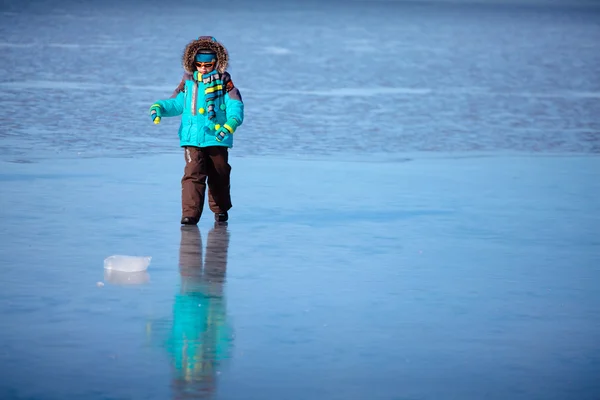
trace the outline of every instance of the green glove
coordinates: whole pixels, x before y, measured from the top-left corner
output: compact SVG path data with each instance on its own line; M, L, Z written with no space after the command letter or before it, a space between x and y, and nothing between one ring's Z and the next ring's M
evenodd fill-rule
M225 139L227 135L232 134L233 134L239 125L239 123L235 118L231 118L227 120L227 121L223 126L219 127L215 126L217 130L216 135L216 140L220 142Z
M152 120L155 124L159 124L161 119L162 111L161 107L160 105L155 103L150 108L150 115Z

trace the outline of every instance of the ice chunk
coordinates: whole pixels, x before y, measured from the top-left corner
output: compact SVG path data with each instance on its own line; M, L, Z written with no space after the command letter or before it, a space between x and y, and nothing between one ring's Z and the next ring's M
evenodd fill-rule
M125 272L107 269L105 269L104 273L104 277L105 281L113 285L141 285L146 284L150 281L148 271L134 272Z
M138 272L145 271L148 267L150 263L151 257L147 256L136 256L116 255L107 257L104 261L104 268L108 270L118 271L125 272Z

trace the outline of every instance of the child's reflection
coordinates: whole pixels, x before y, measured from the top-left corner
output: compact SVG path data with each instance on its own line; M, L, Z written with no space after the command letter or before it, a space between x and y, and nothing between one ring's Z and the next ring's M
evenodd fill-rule
M209 397L215 390L218 367L222 360L228 358L232 335L226 319L226 307L223 289L226 272L229 235L226 225L216 225L209 233L204 264L202 260L202 240L197 226L186 226L181 228L181 236L179 260L179 266L181 277L181 290L176 296L173 311L174 315L169 348L173 358L175 369L174 390L175 398L188 398Z

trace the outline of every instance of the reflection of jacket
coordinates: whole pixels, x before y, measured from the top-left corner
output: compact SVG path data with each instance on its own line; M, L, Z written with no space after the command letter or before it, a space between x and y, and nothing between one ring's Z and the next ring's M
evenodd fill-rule
M184 373L187 379L190 375L198 376L212 371L212 364L228 357L230 333L225 320L225 304L223 299L207 296L200 293L179 294L175 299L174 310L174 321L172 331L171 351L172 351L176 368Z
M203 37L189 43L184 52L182 62L186 71L185 80L182 87L178 88L179 93L173 98L158 101L154 104L160 105L163 118L181 115L181 124L179 130L180 145L201 147L214 146L233 147L233 135L228 135L220 142L216 140L217 125L222 126L234 117L241 126L244 116L244 105L238 89L234 87L229 74L225 71L228 65L228 55L224 46L218 42ZM202 81L202 75L195 73L195 56L199 49L210 48L216 52L218 59L216 69L219 74L218 85L213 87ZM208 108L205 98L207 87L209 92L217 94L214 100L214 110L217 116L213 119L208 118Z
M218 363L229 357L231 341L231 331L226 316L226 305L222 288L225 276L227 259L228 233L225 227L217 227L224 230L213 229L209 233L204 264L202 258L202 245L199 229L195 227L182 227L180 254L181 291L176 296L173 308L173 323L168 345L179 379L189 382L196 382L210 385L214 380Z

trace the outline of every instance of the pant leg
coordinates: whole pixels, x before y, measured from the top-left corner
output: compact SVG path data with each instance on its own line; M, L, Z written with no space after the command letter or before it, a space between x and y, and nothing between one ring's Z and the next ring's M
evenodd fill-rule
M212 197L209 197L209 206L212 212L217 213L225 212L232 208L230 192L230 179L231 167L228 162L228 148L221 146L211 146L203 149L205 151L206 163L206 171L208 179L208 184Z
M214 199L213 194L211 188L210 181L208 181L208 189L207 191L208 203L211 210L212 212L214 209L218 209L216 201Z
M191 217L199 219L203 210L207 176L206 171L206 161L203 153L200 148L189 146L185 146L184 151L185 162L184 173L181 181L182 189L182 216Z

